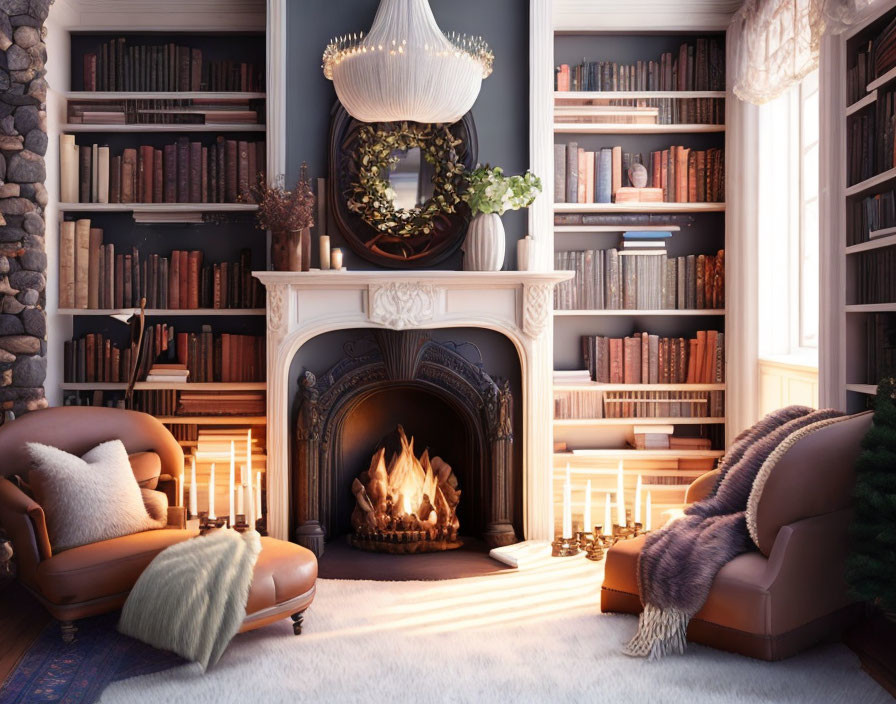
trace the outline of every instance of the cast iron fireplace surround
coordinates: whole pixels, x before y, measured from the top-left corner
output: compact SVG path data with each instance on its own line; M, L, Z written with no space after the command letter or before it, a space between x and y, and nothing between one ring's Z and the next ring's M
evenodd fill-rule
M349 532L349 515L355 500L349 486L360 470L366 469L375 447L401 423L416 439L419 450L429 445L431 454L442 456L456 471L462 492L460 517L462 534L480 536L492 547L517 542L514 526L513 401L509 381L488 376L480 362L470 361L454 343L437 343L424 331L378 330L345 348L344 356L320 378L307 370L300 378L293 474L296 541L322 556L326 538Z

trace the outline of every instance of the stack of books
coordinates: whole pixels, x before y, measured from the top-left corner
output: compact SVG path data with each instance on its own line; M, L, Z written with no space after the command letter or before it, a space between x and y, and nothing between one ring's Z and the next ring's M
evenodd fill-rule
M633 445L635 449L643 450L664 449L669 449L670 445L670 439L675 429L673 425L635 425L633 428Z
M152 365L146 378L146 382L175 383L187 383L190 372L185 364L175 363L169 364L157 363Z
M181 100L159 99L139 99L98 101L68 101L68 122L72 124L99 125L130 124L200 124L239 125L258 124L263 121L262 110L258 105L260 101L241 98L206 98Z
M557 385L570 384L568 385L587 384L592 382L591 375L587 369L581 369L579 370L554 370L553 375L553 383Z

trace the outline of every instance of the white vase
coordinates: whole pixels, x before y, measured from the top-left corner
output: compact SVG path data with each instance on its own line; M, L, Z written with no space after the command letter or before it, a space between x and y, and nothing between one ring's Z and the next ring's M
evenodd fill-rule
M505 230L500 216L494 213L479 213L474 217L469 226L464 246L464 270L471 271L498 271L502 269L505 256Z

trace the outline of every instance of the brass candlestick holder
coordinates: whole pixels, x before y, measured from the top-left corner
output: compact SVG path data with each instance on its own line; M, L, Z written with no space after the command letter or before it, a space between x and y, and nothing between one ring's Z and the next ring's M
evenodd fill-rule
M579 541L577 537L571 538L557 537L552 543L552 556L559 557L566 557L573 556L579 553Z
M588 559L594 561L599 561L603 559L606 551L613 545L620 541L634 538L646 533L641 522L636 523L629 520L625 526L611 525L609 533L605 533L602 525L596 525L592 533L579 532L580 541ZM590 535L591 539L586 538Z

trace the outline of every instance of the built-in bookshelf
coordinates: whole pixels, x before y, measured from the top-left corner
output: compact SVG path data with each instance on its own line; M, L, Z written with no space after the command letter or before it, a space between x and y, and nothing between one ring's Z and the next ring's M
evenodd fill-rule
M831 255L840 260L845 284L838 302L843 327L832 335L845 341L840 359L841 401L849 412L867 409L881 376L896 374L896 290L893 286L893 268L896 263L896 130L896 64L876 50L884 41L893 41L896 10L892 1L883 4L874 16L845 34L842 40L845 51L837 80L846 85L836 117L845 137L842 164L843 186L838 199L845 215L844 228L836 230Z
M650 491L653 526L667 509L681 506L688 483L714 466L724 450L726 414L725 356L724 339L726 311L725 270L725 39L722 33L640 33L634 27L631 32L554 34L556 74L554 98L554 268L577 271L574 279L557 288L554 317L555 405L554 438L555 499L562 502L562 485L568 469L573 487L573 523L580 518L589 481L594 515L601 516L606 496L614 503L621 469L627 506L631 508L640 482L642 499ZM628 176L634 163L639 180Z
M254 225L255 202L251 189L260 173L267 175L265 65L264 32L149 32L126 28L100 31L72 30L70 90L60 94L60 277L59 314L71 316L71 339L65 343L62 391L66 405L123 405L139 340L142 354L132 391L132 407L153 414L169 427L189 454L218 441L227 433L244 438L251 427L255 468L264 472L265 379L263 291L250 272L267 268L266 238ZM145 331L139 339L140 299L145 299ZM199 483L203 482L204 460L199 458Z

